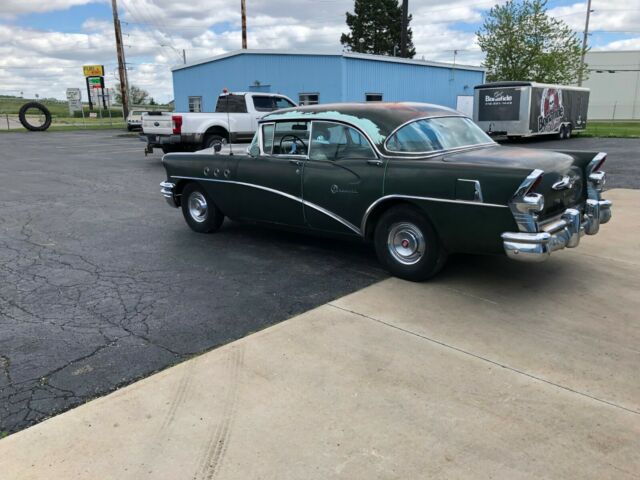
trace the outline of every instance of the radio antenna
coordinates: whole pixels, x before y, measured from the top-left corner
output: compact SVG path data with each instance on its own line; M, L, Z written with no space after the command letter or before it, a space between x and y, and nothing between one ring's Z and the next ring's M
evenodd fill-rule
M226 104L227 118L228 136L229 156L233 156L233 152L231 144L231 124L230 120L229 103L229 98L230 94L227 88L223 88L223 93L225 93L226 97Z

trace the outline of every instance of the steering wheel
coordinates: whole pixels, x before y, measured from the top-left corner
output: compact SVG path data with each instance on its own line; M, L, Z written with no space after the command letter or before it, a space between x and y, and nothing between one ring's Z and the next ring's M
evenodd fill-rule
M295 135L289 134L287 134L282 137L279 144L279 150L282 155L282 146L285 139L291 138L296 145L299 141L302 149L306 149L306 146L303 140L299 137ZM304 155L306 153L300 153L300 154Z

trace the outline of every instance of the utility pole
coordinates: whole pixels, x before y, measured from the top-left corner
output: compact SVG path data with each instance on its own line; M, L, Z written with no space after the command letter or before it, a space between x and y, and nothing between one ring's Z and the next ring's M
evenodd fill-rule
M588 39L589 24L591 9L591 0L587 0L587 8L585 26L581 56L580 67L578 82L578 86L582 86L585 55L586 54Z
M120 90L122 101L123 117L126 118L129 112L128 82L125 58L122 39L121 27L118 15L117 0L112 0L112 9L114 25L116 45L120 83Z
M188 63L186 61L186 50L184 49L182 49L183 62L184 64Z
M402 7L402 14L401 37L401 57L406 58L407 56L408 27L408 0L403 0Z
M242 49L247 49L247 36L246 13L246 0L241 0L241 8L242 30Z

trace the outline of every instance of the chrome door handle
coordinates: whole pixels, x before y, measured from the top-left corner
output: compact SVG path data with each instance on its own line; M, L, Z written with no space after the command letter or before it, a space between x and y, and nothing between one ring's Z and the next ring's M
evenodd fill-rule
M371 160L367 160L367 164L372 165L378 166L379 167L383 166L383 162L381 160L377 159L373 159Z
M303 163L299 160L295 159L290 159L289 162L290 163L297 166L301 166L302 164Z

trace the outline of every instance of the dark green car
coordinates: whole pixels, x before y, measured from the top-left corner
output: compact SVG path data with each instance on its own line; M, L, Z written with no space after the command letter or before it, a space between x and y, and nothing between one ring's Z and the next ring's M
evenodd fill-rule
M420 103L379 103L318 105L281 110L263 118L247 154L230 154L226 150L213 154L167 154L163 159L168 181L161 183L162 193L170 205L181 208L188 225L197 232L212 232L221 227L224 217L359 237L373 242L380 261L396 276L412 280L425 280L439 271L450 252L506 254L511 258L528 262L545 260L554 250L577 246L583 234L593 235L611 217L611 202L601 199L605 176L601 168L607 155L595 152L559 152L507 147L496 144L468 118L448 108Z

